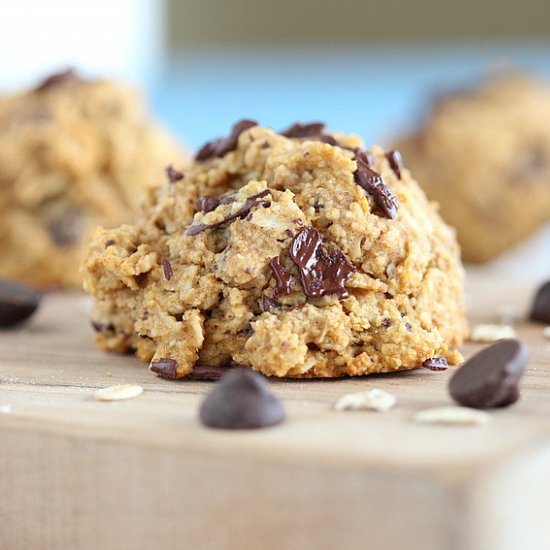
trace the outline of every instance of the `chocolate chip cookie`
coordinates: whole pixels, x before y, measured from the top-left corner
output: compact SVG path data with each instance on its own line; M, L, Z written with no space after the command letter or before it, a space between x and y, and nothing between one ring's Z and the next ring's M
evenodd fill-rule
M165 166L172 162L181 164L185 158L177 145L151 122L140 99L131 91L109 81L84 81L72 70L49 77L35 89L22 94L0 98L0 276L28 281L40 286L82 286L79 267L91 229L99 224L114 226L133 220L133 213L151 185L159 179Z
M488 79L482 86L441 97L434 103L425 123L417 132L397 142L395 146L400 148L407 164L421 183L428 197L440 203L442 215L447 222L456 227L464 259L470 262L483 262L491 259L515 245L550 219L550 87L524 75L507 74Z
M194 367L222 368L239 365L276 377L334 377L394 371L419 367L427 360L438 356L455 365L461 358L457 351L467 331L462 295L463 273L454 233L442 220L394 151L387 152L378 147L363 151L359 138L327 133L322 124L297 124L279 133L250 121L240 121L227 136L208 143L198 151L195 162L159 189L136 224L95 230L84 265L85 287L95 300L93 320L100 349L136 353L160 378L175 379L192 375Z

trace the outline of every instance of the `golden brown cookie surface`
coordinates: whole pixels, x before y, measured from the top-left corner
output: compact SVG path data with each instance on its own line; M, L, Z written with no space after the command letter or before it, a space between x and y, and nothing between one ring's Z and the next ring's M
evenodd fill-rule
M398 142L396 146L402 151L407 165L419 180L428 197L440 203L442 216L450 224L456 226L464 260L472 262L483 262L491 259L519 242L550 219L550 86L520 75L514 74L494 78L478 88L443 97L435 103L425 124L418 132Z
M163 168L170 163L182 163L184 156L173 141L152 123L141 101L133 92L108 81L85 82L71 71L51 76L33 91L0 99L0 276L25 280L41 286L82 286L78 269L91 229L98 225L114 226L133 220L133 213L151 185L161 177Z
M197 365L219 366L244 365L271 376L326 377L384 372L418 367L428 358L443 356L455 364L460 357L456 351L466 332L462 292L462 269L453 232L441 220L407 170L400 169L394 156L375 146L367 153L356 149L362 145L357 138L328 135L318 129L292 128L283 135L266 128L244 124L227 138L208 144L199 151L197 160L184 173L184 178L162 188L136 225L96 230L84 267L86 289L94 296L98 346L119 352L134 349L142 360L151 362L151 371L166 378L185 377Z

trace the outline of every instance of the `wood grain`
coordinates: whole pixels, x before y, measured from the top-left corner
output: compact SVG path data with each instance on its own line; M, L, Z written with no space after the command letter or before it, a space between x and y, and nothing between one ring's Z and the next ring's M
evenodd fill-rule
M204 428L197 421L197 406L212 384L205 382L168 382L154 377L132 356L107 355L95 349L88 320L89 303L85 296L52 294L27 328L0 333L0 405L11 405L11 412L0 414L0 549L120 548L133 550L155 548L229 549L252 548L313 549L356 548L446 550L516 550L547 547L550 535L546 512L550 506L550 340L543 338L541 326L523 324L518 327L521 338L529 345L531 357L520 400L514 407L493 411L490 425L477 428L426 426L411 423L413 413L426 407L450 404L446 386L450 371L439 373L421 369L413 372L333 381L270 381L271 387L284 400L290 419L280 427L254 432L221 432ZM513 282L498 285L479 277L470 286L473 320L492 320L507 293L524 308L531 289ZM337 413L331 409L340 395L373 387L393 392L399 400L397 408L385 414L364 412ZM138 383L146 389L139 398L116 402L98 402L92 397L96 388L122 383ZM469 344L463 349L467 355L481 346Z

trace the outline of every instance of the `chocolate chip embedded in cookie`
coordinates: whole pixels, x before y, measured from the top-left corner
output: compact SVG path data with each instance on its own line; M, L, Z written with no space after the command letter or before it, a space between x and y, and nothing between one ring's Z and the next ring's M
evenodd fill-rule
M162 169L171 162L181 166L186 159L176 144L153 123L136 93L109 81L81 79L75 71L70 70L49 76L37 88L17 95L0 97L0 276L26 281L41 287L81 287L82 281L79 269L91 231L100 223L112 227L131 221L141 202L148 200L154 185L162 184ZM167 176L174 182L180 178L181 173L169 166Z
M366 150L357 138L340 135L333 137L321 123L293 126L283 134L248 123L235 125L228 138L209 143L185 171L184 185L162 185L155 199L134 225L96 231L85 261L85 285L95 298L94 321L111 324L116 330L98 332L95 337L100 348L119 351L134 350L156 375L166 378L196 378L209 369L216 373L236 365L276 377L333 377L395 371L421 367L440 369L461 359L457 349L467 332L462 297L462 270L453 231L447 227L394 153L376 147Z

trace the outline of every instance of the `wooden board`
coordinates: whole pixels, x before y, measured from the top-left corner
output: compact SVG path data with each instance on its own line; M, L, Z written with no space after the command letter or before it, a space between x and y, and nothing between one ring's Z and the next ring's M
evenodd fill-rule
M9 404L12 411L0 413L0 549L211 549L330 549L515 550L550 547L550 468L550 341L542 336L543 327L525 324L518 331L530 347L531 359L519 404L492 412L492 422L484 427L448 427L419 425L411 422L411 414L426 407L451 404L445 387L451 372L435 373L422 369L409 373L332 381L271 381L271 387L284 400L290 419L280 427L254 432L225 432L206 429L197 422L197 408L210 383L157 380L134 357L105 354L94 348L88 320L89 303L83 295L51 295L26 329L0 332L0 409ZM510 299L524 303L531 288L480 279L470 289L473 318L489 320ZM336 413L331 408L340 395L373 387L389 390L399 398L398 408L385 414L364 412ZM93 399L94 389L120 383L138 383L146 389L140 397L126 401L103 403ZM480 346L469 343L464 349L467 355Z

